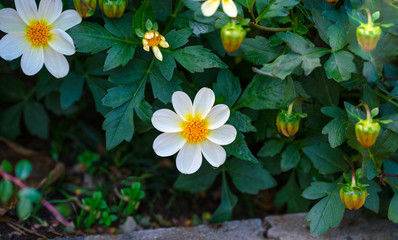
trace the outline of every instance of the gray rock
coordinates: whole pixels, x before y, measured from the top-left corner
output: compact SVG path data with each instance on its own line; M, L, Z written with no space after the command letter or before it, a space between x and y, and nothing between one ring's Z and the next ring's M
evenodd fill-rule
M251 240L264 240L263 234L265 230L260 219L250 219L252 220L234 221L225 223L208 225L202 225L194 227L184 228L185 227L177 228L176 227L151 230L146 230L134 232L124 235L119 240L194 240L240 240L244 239Z
M269 223L270 227L267 232L267 237L271 239L286 240L309 240L313 239L320 240L398 240L398 225L391 222L386 219L366 216L357 211L349 211L347 210L340 226L329 230L324 234L319 237L312 235L309 230L309 223L305 219L307 213L290 214L277 216L269 216L265 218L265 221Z

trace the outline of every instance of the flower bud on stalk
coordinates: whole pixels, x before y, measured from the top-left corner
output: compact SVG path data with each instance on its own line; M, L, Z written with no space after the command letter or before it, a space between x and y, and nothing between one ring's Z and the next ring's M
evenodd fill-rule
M365 150L371 147L375 143L381 128L381 127L378 121L372 119L371 115L370 110L367 104L362 104L365 106L367 113L367 119L365 120L361 119L357 124L356 122L355 129L356 137L359 142L363 147Z
M233 21L233 22L226 25L222 27L221 32L221 38L224 48L228 53L232 53L239 49L246 35L246 31L242 26L237 24Z
M307 116L307 114L303 113L297 113L293 111L293 104L299 100L302 100L302 98L297 98L291 102L289 106L288 110L286 110L282 109L278 115L276 121L277 128L280 133L287 137L289 137L293 136L298 132L301 118L303 118Z
M369 9L366 9L368 14L368 22L367 24L361 23L361 25L357 27L356 31L357 39L359 44L366 53L368 53L373 50L376 46L381 35L382 31L380 27L373 24L372 17L370 12Z
M94 15L97 4L97 0L73 0L74 5L79 14L84 18L87 18L92 16L93 15Z
M99 0L99 5L103 13L109 18L120 18L124 14L126 7L128 3L128 0Z
M368 195L366 188L367 185L362 184L357 181L356 176L356 172L352 163L350 163L351 165L352 175L352 179L350 183L343 184L343 185L340 191L340 197L343 204L350 210L356 210L362 207L363 206ZM360 176L357 177L360 178Z

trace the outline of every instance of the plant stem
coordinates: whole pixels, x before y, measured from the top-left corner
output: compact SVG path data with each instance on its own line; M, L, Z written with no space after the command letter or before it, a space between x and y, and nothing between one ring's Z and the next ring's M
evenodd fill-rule
M365 107L366 111L367 120L370 121L371 119L371 112L369 106L365 103L363 103L364 107Z
M368 24L371 24L372 22L372 15L369 9L367 7L366 9L368 20Z
M177 15L179 9L182 2L182 0L178 0L178 1L175 8L173 12L170 16L170 19L165 28L163 32L163 35L169 31Z
M355 187L356 186L356 182L355 169L353 164L350 160L349 162L350 166L351 166L352 176L352 180L351 187Z
M41 202L41 204L48 209L49 212L59 221L66 227L70 227L71 225L56 209L54 206L44 199L42 197ZM0 170L0 175L5 179L9 180L15 184L17 186L22 189L24 189L28 187L19 179L9 174L1 169Z
M273 28L261 26L253 22L250 22L249 25L250 26L258 29L263 31L276 32L284 32L292 30L292 27L282 28Z
M384 181L388 183L398 189L398 184L397 184L393 182L388 179L384 179Z
M392 104L396 107L398 108L398 103L397 103L391 100L393 99L389 97L384 95L384 94L381 93L375 90L373 90L374 93L380 97L384 99Z
M253 20L254 22L256 19L254 15L253 7L254 7L255 0L252 0L252 1L248 10L249 10L249 14L250 13Z
M293 107L293 106L296 102L301 100L308 101L308 99L303 97L299 97L295 99L290 103L290 104L288 108L288 110L287 114L290 115L292 113Z

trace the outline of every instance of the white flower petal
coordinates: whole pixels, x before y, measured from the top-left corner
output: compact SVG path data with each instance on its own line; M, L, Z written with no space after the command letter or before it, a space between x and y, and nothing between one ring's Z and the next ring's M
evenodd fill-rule
M226 159L226 152L223 147L208 140L207 140L200 143L202 151L202 153L205 158L212 166L217 167L221 166L225 161Z
M50 41L48 41L49 46L59 53L66 55L73 55L75 52L75 47L72 38L64 31L60 29L53 29L49 32L52 34Z
M154 113L151 120L154 127L158 130L164 132L171 133L180 132L182 131L182 127L183 121L176 113L168 109L160 109Z
M216 12L218 7L220 3L220 0L208 0L201 5L202 14L207 17L211 16Z
M189 117L193 115L193 108L191 100L187 94L181 91L177 91L173 93L172 98L172 104L175 110L175 111L182 119L187 120L187 117Z
M153 148L156 154L162 157L170 156L174 154L183 147L186 141L179 133L164 133L160 135L154 140L153 147Z
M194 144L186 143L182 148L178 154L177 156L176 163L177 169L182 173L187 174L191 174L195 172L200 168L202 161L202 159L201 148L199 144Z
M208 129L210 129L210 130L218 128L225 124L229 118L230 114L230 111L227 105L223 104L219 104L219 105L214 106L206 117L206 121L208 124Z
M5 8L0 10L0 30L7 33L21 33L26 31L26 25L20 17L17 12L17 11L11 8Z
M210 111L214 104L215 100L215 95L213 91L210 89L205 87L200 89L198 93L196 95L194 100L193 107L194 115L200 115L202 120L203 119L204 119Z
M67 10L63 12L62 12L60 16L55 21L52 25L54 28L58 28L61 29L65 31L80 23L82 20L82 18L76 10Z
M161 52L158 46L154 46L153 45L152 50L156 58L160 61L164 60L163 59L162 53Z
M54 77L58 78L62 78L66 76L68 74L69 70L69 64L65 56L60 53L57 52L50 47L46 47L44 50L44 59L45 65L47 69Z
M28 45L28 43L23 33L10 33L6 35L0 40L0 57L1 57L6 60L9 61L13 60L21 56L25 49Z
M60 15L62 11L62 1L60 0L41 0L39 5L38 14L38 19L41 20L45 20L49 26L50 25L60 16Z
M227 145L231 143L235 140L236 136L237 133L235 128L233 126L229 125L223 125L222 127L210 131L207 137L207 139L208 139L214 143L221 145Z
M42 68L44 61L44 57L43 48L42 46L38 47L27 46L24 51L21 60L21 67L23 71L26 75L31 76L37 73Z
M29 25L33 22L31 21L36 21L37 19L38 14L37 13L37 6L35 0L15 0L15 3L16 9L19 15L26 24Z
M222 0L223 11L229 16L229 17L234 18L236 17L238 12L235 3L234 4L233 0Z

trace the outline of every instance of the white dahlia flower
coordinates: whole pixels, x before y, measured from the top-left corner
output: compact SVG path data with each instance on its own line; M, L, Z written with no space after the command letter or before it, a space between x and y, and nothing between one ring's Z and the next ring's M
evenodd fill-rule
M176 161L177 170L185 174L191 174L195 172L200 168L202 161L202 154L209 163L214 167L218 167L224 163L226 159L226 151L219 145L228 145L234 141L237 133L235 128L230 125L225 125L230 115L230 111L227 105L220 104L213 107L215 100L214 92L208 88L202 88L196 95L193 103L186 93L179 91L175 92L172 97L172 102L175 112L168 109L161 109L155 112L152 117L152 124L158 130L164 132L156 138L153 144L153 148L156 154L163 157L170 156L179 151Z
M9 8L0 9L0 30L7 33L0 41L0 56L6 60L10 61L15 59L22 55L21 62L21 67L24 73L30 76L35 74L41 69L44 64L50 73L57 78L65 77L69 71L69 65L64 55L73 55L75 52L75 47L72 39L65 31L81 22L81 16L74 10L67 10L62 13L62 0L41 0L38 9L35 0L15 0L16 10Z

